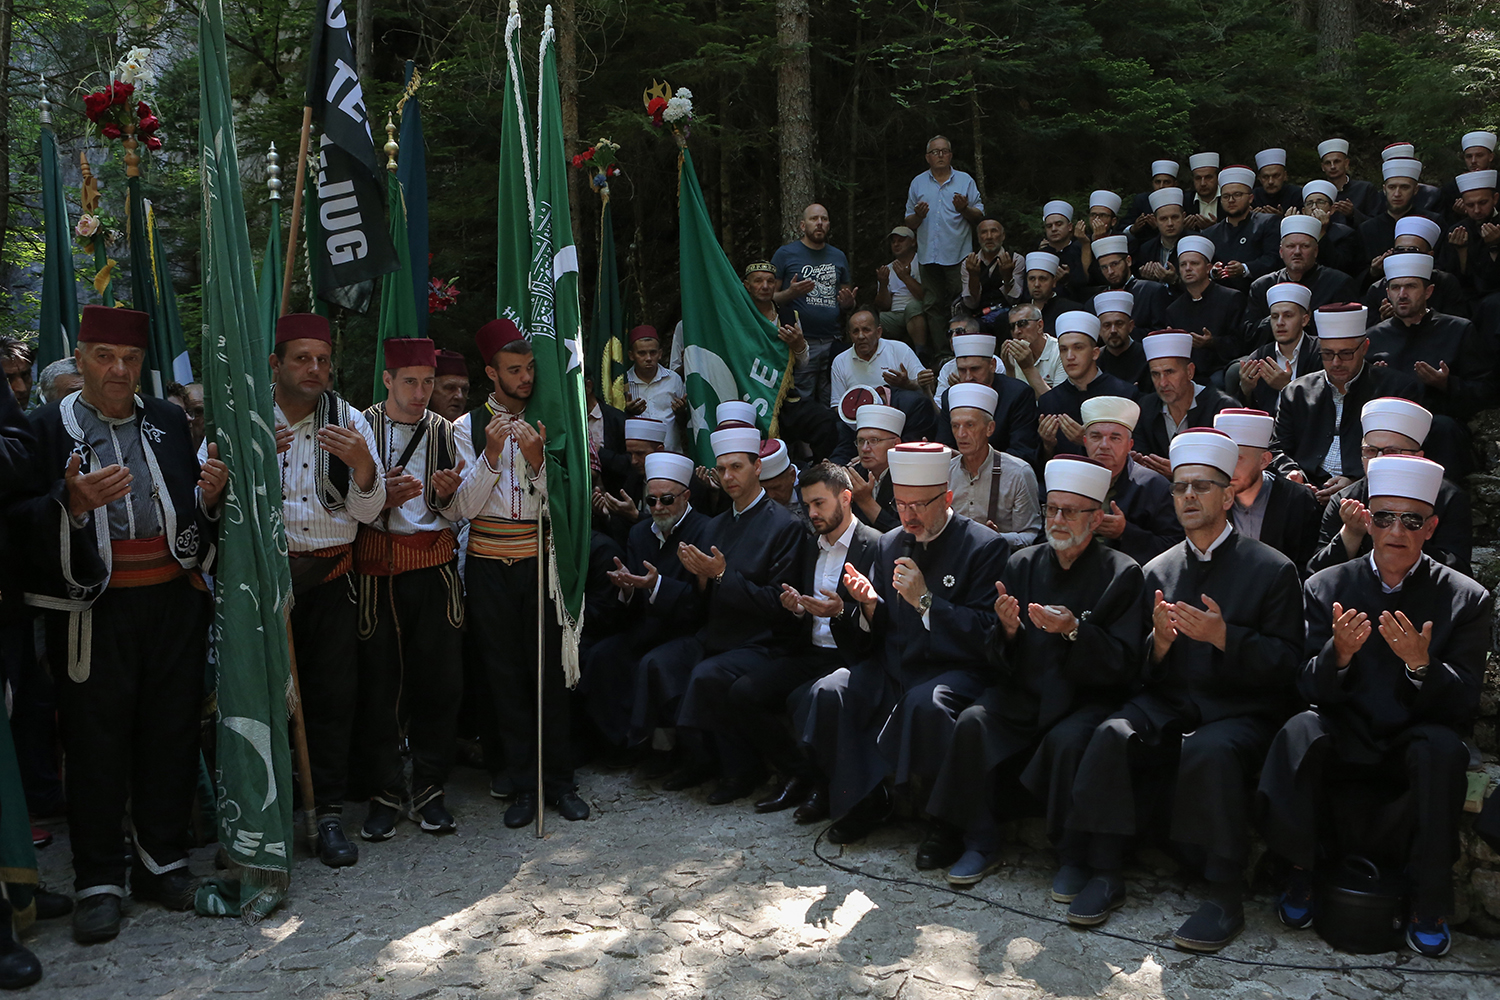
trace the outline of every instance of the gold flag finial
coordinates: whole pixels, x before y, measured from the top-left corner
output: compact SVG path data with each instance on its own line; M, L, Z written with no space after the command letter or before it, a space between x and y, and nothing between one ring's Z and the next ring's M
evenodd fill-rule
M394 173L397 169L397 154L399 150L399 145L395 140L396 127L393 122L392 116L388 114L388 119L385 129L389 138L383 148L388 157L387 170Z
M643 94L643 104L649 112L651 103L655 98L660 98L664 101L670 100L672 96L672 87L665 81L656 81L653 77L653 85L645 90Z

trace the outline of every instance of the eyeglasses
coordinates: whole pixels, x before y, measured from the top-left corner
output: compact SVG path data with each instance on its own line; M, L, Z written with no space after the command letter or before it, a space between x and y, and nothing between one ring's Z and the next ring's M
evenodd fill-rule
M1353 360L1361 348L1357 347L1353 348L1340 350L1320 349L1319 353L1324 362L1336 359L1340 361L1349 361Z
M1081 516L1103 509L1099 507L1081 508L1067 508L1051 504L1047 504L1044 509L1047 519L1060 517L1067 521L1075 521Z
M1372 513L1371 520L1374 527L1385 529L1392 528L1398 519L1403 527L1409 531L1419 531L1431 516L1413 512L1377 511Z
M949 148L933 148L927 150L928 155L948 156L952 156L952 150Z
M658 495L647 495L644 499L645 504L649 507L655 507L659 504L663 506L669 506L674 503L677 499L686 494L687 490L676 493L670 493Z
M1389 447L1377 448L1370 446L1362 446L1361 451L1362 457L1366 459L1389 456L1411 456L1419 454L1418 449L1409 449L1397 447Z
M1174 496L1184 496L1191 492L1196 495L1204 495L1215 489L1224 489L1229 484L1203 479L1184 481L1185 482L1174 482L1171 486L1171 491Z
M943 498L948 494L945 490L927 500L906 502L898 500L894 501L894 507L898 513L914 512L928 508L932 504Z

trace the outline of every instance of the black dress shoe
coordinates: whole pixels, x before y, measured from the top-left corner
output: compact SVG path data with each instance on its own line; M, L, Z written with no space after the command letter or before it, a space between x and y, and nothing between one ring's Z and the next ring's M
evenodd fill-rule
M333 868L351 866L358 862L358 849L347 837L343 829L341 816L324 816L318 820L318 855L323 864Z
M74 903L71 897L39 887L35 892L33 897L36 905L36 919L41 920L57 919L73 912Z
M828 818L829 814L828 798L829 794L826 788L819 786L812 790L802 805L798 806L793 815L794 820L799 824L810 824L820 822Z
M501 800L507 800L513 798L516 794L515 784L506 773L493 774L491 778L490 793L491 797Z
M360 830L360 836L367 841L383 841L391 838L394 834L400 814L396 804L383 797L369 799L367 816Z
M170 870L160 875L153 874L139 865L133 871L131 877L131 894L134 899L158 902L169 910L184 911L192 908L199 880L185 867Z
M25 988L38 982L42 977L42 967L38 958L15 939L12 927L13 909L8 901L0 900L0 989L9 990Z
M891 816L894 810L894 804L884 786L878 786L876 791L855 806L849 813L828 828L827 837L830 842L837 844L849 844L863 839Z
M757 813L771 813L802 805L807 801L813 789L812 782L800 777L794 777L776 788L771 795L756 802L754 808Z
M85 897L78 900L73 916L72 925L74 940L81 944L101 943L112 940L119 934L122 916L121 897L112 893L104 893Z
M760 785L760 779L746 776L739 776L721 779L717 787L707 798L708 805L723 805L751 795Z
M674 773L661 784L664 791L678 791L690 789L703 784L715 776L714 770L699 766L683 768Z
M525 791L516 793L513 803L504 813L504 822L507 827L514 829L524 827L534 822L536 817L537 799L534 791Z
M548 800L548 804L554 807L563 818L569 821L580 821L588 818L590 814L590 809L588 805L575 791L570 790L555 798Z
M919 870L945 869L955 864L965 851L962 836L958 831L946 824L932 826L927 836L918 848L914 866Z

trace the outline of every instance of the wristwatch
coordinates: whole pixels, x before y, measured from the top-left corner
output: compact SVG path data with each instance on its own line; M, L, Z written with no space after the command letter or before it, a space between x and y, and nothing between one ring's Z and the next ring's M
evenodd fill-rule
M1409 677L1416 681L1421 681L1425 680L1429 668L1429 664L1425 664L1414 668L1410 665L1406 665L1406 670Z
M1075 626L1071 631L1062 635L1066 640L1072 642L1077 640L1082 623L1088 619L1090 612L1085 610L1082 614L1075 619Z
M930 591L923 594L919 599L917 605L919 612L924 615L929 612L932 604L933 597Z

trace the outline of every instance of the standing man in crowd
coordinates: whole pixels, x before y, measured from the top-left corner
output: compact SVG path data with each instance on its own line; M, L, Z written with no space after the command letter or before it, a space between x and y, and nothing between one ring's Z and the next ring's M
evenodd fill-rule
M10 390L23 411L29 409L33 375L34 351L30 344L18 338L7 335L0 335L0 365Z
M843 314L854 307L857 290L851 284L850 268L845 253L827 243L832 222L825 207L814 202L805 208L800 224L801 237L777 249L771 262L779 289L773 292L772 300L779 313L779 326L797 326L806 340L807 360L796 365L794 378L799 396L825 406L831 403L829 379L835 344L840 338Z
M964 293L963 262L973 248L973 226L984 217L984 206L974 179L967 173L952 168L953 148L947 137L937 134L928 141L925 152L927 169L913 178L908 189L905 210L905 225L915 231L927 313L927 328L933 335L930 350L943 354L949 347L940 331L946 331L954 302Z
M629 354L632 364L625 377L626 404L624 410L627 416L660 421L666 429L665 450L684 453L683 433L678 418L686 409L685 387L681 376L661 364L662 352L660 339L654 326L642 325L632 329L629 334Z
M443 349L436 352L436 378L432 395L428 404L429 408L451 423L467 411L467 398L469 390L469 378L467 364L462 353Z

